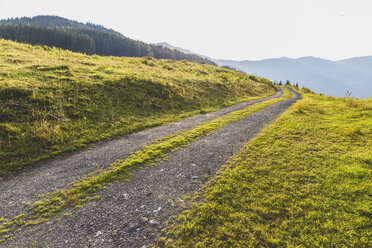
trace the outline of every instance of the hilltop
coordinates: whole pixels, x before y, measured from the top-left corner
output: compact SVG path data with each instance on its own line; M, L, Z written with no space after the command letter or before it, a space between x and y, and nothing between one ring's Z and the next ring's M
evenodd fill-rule
M23 165L31 164L62 152L81 148L90 142L129 133L182 119L200 112L206 112L252 98L266 96L274 93L275 89L271 82L265 79L210 65L193 63L187 61L161 60L150 58L129 58L90 56L50 47L33 46L4 40L0 40L0 143L1 147L0 158L1 163L0 176L17 170Z
M118 35L123 35L118 32L100 25L95 24L91 23L83 23L65 18L57 16L49 15L41 15L33 17L11 18L0 20L0 24L8 24L12 25L27 24L48 27L58 27L62 28L65 27L85 29L90 28L95 30L102 31L113 34Z

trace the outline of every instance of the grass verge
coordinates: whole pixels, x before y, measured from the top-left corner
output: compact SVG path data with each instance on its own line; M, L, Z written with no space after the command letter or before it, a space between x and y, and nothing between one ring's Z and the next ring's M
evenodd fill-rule
M275 103L289 98L291 94L287 89L283 88L284 93L282 97L268 100L251 105L242 110L235 111L218 118L196 126L192 128L166 137L158 140L149 146L145 146L140 150L132 154L125 161L119 160L112 164L109 169L96 171L90 174L78 181L71 184L70 187L64 190L59 190L46 194L32 204L29 213L22 213L21 217L18 216L9 220L3 217L3 223L0 227L0 238L5 239L11 237L9 233L14 233L14 231L20 228L38 224L44 222L49 218L55 216L65 209L73 209L80 208L85 202L99 199L98 193L107 183L123 180L129 180L130 176L130 171L141 166L152 166L169 153L187 146L191 142L196 140L205 135L211 134L215 130L223 127L231 123L239 120L252 113Z
M169 227L166 236L160 239L158 246L163 247L372 247L372 241L372 191L372 100L326 97L303 92L303 100L299 101L283 114L257 137L246 144L245 148L235 155L206 187L205 191L195 197L192 207L180 215L177 223Z

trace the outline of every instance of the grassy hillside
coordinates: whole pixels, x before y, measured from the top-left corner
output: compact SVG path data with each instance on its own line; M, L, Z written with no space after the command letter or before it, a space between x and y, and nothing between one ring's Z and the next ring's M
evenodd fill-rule
M192 208L182 214L177 225L170 229L168 237L160 240L160 246L171 247L372 247L372 228L371 224L372 210L371 202L372 188L372 100L326 97L304 92L304 99L298 102L287 111L273 124L268 127L256 138L247 144L244 149L230 160L207 187L203 195L196 196Z
M53 48L32 46L4 40L0 40L0 176L12 171L16 171L21 167L62 152L79 148L90 142L106 138L125 134L177 120L203 112L210 111L237 102L257 97L261 97L273 94L275 90L272 84L264 79L209 65L202 65L185 61L159 60L148 58L126 58L89 56Z

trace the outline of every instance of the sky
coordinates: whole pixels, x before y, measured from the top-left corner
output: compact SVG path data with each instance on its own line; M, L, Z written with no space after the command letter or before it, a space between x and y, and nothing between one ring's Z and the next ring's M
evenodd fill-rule
M0 19L15 17L42 15L55 15L83 22L89 22L102 25L120 32L127 37L151 43L164 42L218 59L249 60L257 60L284 56L294 58L306 56L311 56L334 60L363 56L372 55L372 0L216 0L107 0L103 1L93 0L66 0L62 1L44 0L0 0Z

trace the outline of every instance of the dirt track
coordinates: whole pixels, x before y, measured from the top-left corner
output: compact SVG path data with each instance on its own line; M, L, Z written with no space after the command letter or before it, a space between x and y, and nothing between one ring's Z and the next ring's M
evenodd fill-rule
M89 203L69 217L62 217L60 221L52 220L17 234L14 240L3 242L0 247L17 247L22 245L26 246L35 241L36 247L151 247L160 230L170 218L182 210L183 201L175 202L181 196L200 190L201 182L214 174L227 159L241 148L243 144L260 132L266 124L271 122L289 106L300 97L295 93L290 99L276 103L261 111L252 114L241 120L198 140L187 147L173 153L167 161L163 161L156 167L134 171L130 182L115 183L100 192L101 200ZM0 200L1 204L0 215L14 216L24 209L24 203L32 200L40 194L62 188L79 177L97 169L104 168L117 159L123 159L133 152L159 138L245 107L262 100L255 100L239 104L205 115L201 115L175 123L155 128L142 132L125 136L120 139L102 143L91 149L49 162L43 166L34 170L0 182ZM278 93L272 97L277 97L282 94Z

